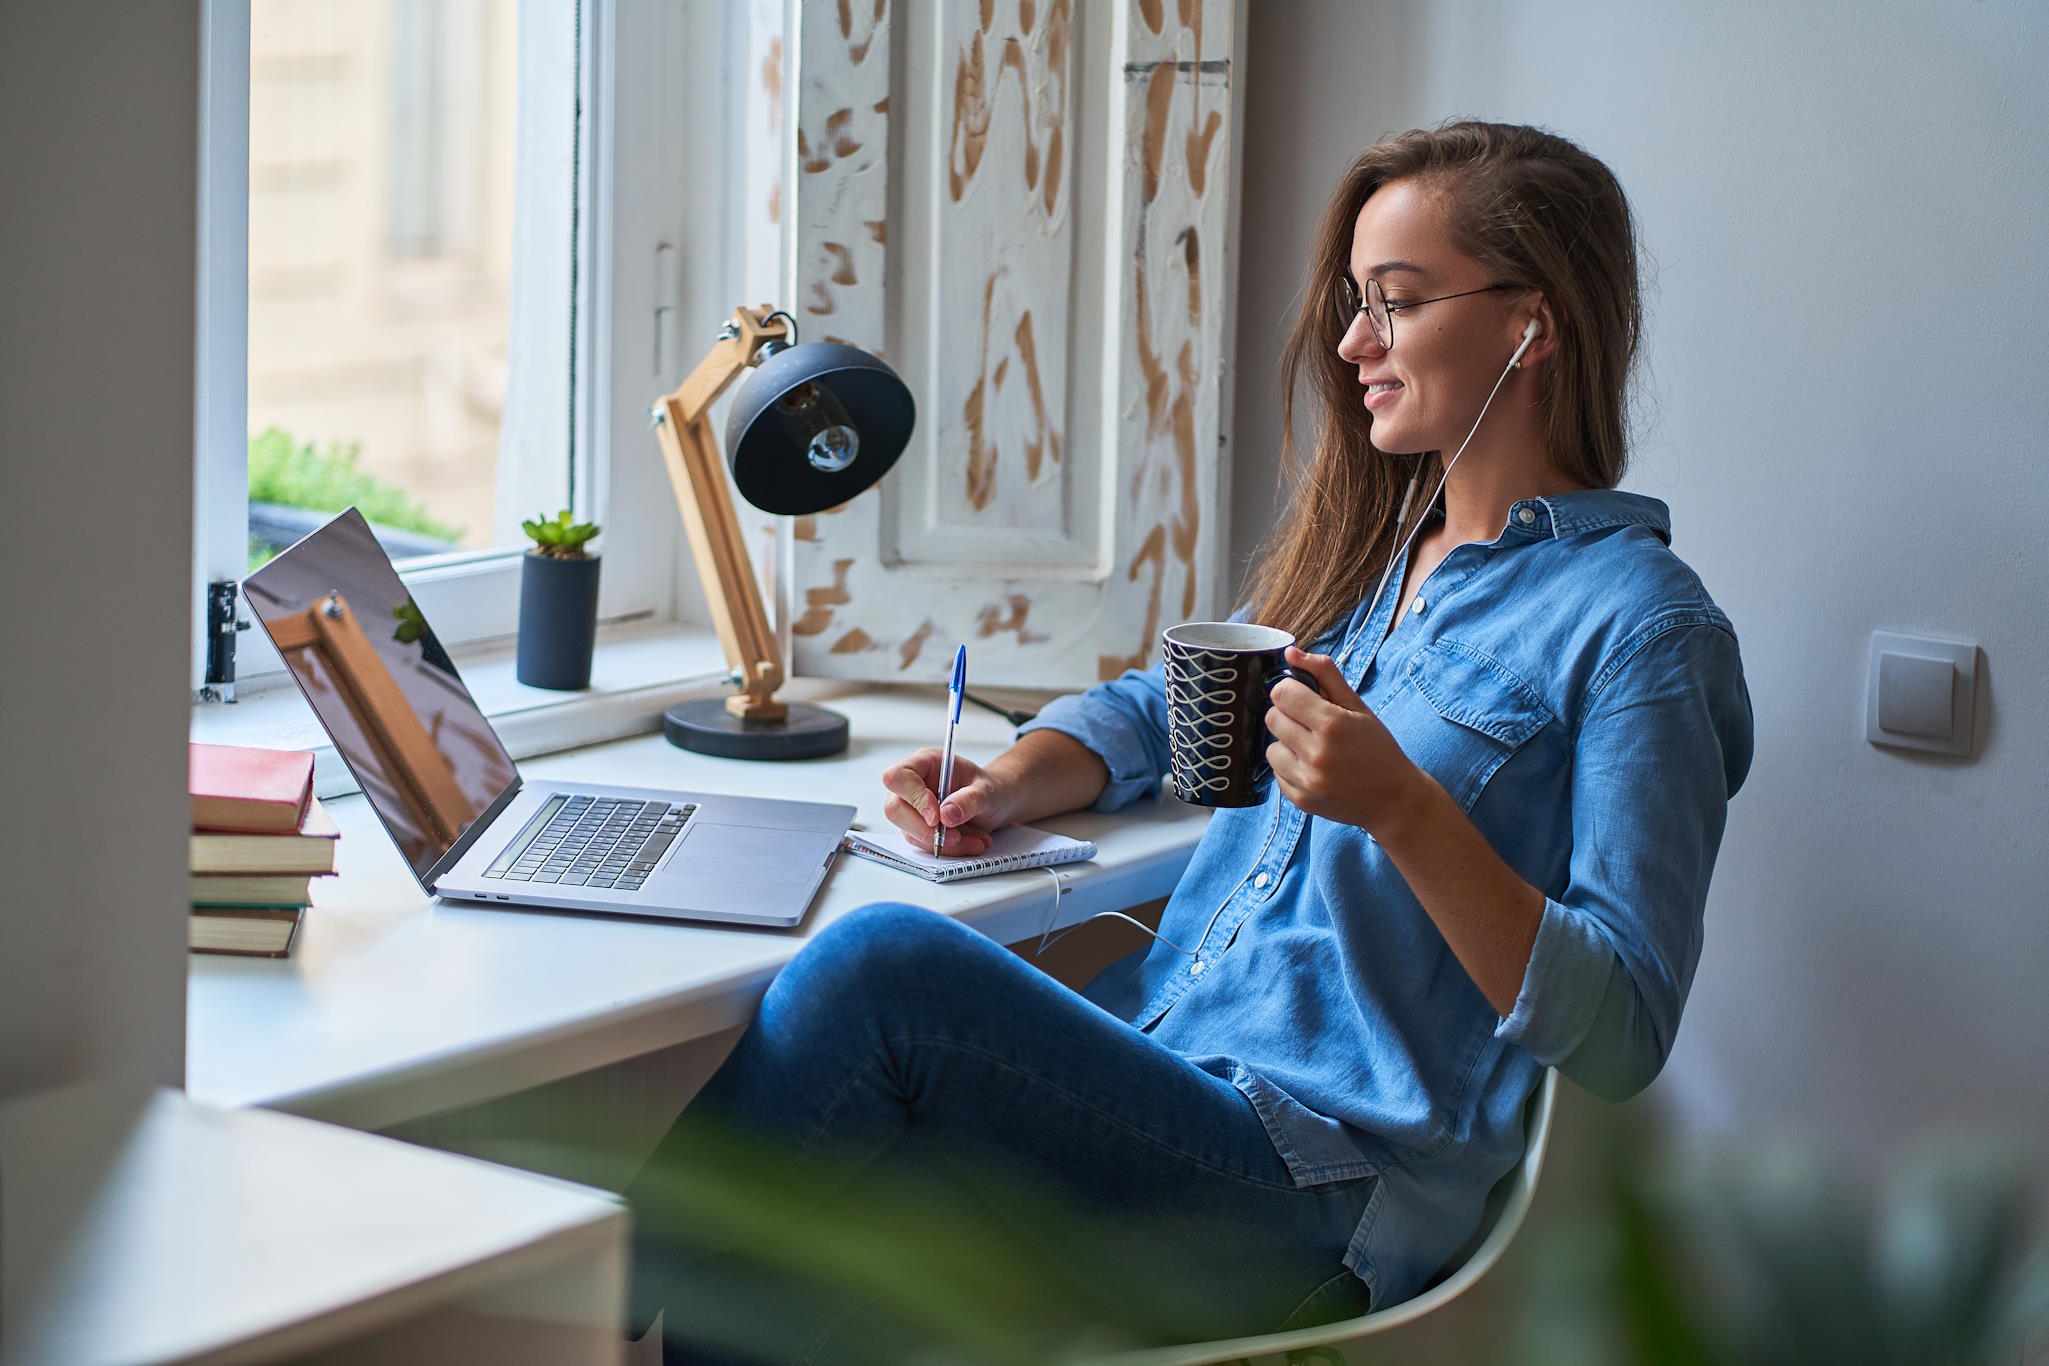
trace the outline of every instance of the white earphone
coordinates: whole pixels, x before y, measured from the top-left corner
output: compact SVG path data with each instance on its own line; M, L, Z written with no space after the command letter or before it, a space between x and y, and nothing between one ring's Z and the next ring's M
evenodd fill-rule
M1534 340L1539 330L1539 320L1533 316L1527 323L1522 333L1522 339L1510 362L1510 369L1519 369L1522 354Z

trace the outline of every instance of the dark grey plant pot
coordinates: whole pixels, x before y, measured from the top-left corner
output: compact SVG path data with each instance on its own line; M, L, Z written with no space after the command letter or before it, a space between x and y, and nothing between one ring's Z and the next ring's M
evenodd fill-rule
M516 677L523 685L560 690L578 690L590 686L599 593L600 556L563 560L528 551L524 555L517 641Z

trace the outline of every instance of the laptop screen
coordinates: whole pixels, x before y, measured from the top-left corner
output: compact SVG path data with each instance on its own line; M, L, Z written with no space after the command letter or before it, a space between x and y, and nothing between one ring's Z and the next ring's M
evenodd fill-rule
M242 590L328 734L421 883L475 822L518 782L514 765L363 518L353 507L248 576Z

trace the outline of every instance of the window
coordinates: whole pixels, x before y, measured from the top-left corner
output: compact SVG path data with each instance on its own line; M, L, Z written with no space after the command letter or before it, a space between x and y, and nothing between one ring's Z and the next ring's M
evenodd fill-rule
M706 342L729 306L724 253L736 235L715 188L737 173L722 55L746 30L719 6L644 6L585 0L206 0L202 123L194 685L204 679L207 583L233 579L351 503L361 506L440 635L454 645L509 636L515 630L523 518L567 505L603 526L602 617L672 617L692 597L673 497L645 416L651 400L678 381L688 361L659 354L658 319L697 319ZM260 630L238 637L237 684L284 677Z
M248 295L248 520L251 569L351 504L359 505L396 561L519 545L519 519L564 506L574 485L564 398L576 387L572 300L576 10L573 0L397 0L385 5L333 5L330 0L250 0ZM509 404L508 371L562 373L567 382Z

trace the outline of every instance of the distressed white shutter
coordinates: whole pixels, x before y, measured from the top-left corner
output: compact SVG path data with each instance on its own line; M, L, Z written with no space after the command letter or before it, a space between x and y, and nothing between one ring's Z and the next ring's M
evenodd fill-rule
M1224 551L1235 234L1236 14L1232 0L1138 0L1118 5L1059 0L983 0L894 6L885 0L800 5L795 12L794 164L785 201L793 290L785 300L808 340L842 340L880 353L900 371L919 404L913 444L881 486L828 513L791 520L776 594L798 674L892 681L943 681L957 641L969 645L972 681L1078 687L1154 659L1161 627L1218 613Z

